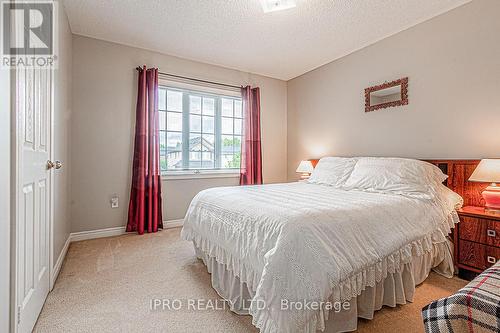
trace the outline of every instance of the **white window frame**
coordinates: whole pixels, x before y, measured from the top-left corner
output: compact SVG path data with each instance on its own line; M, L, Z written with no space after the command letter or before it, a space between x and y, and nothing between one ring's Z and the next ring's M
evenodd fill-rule
M231 169L227 168L201 169L165 170L161 170L161 178L165 180L172 180L191 179L196 178L200 179L207 178L238 178L240 175L240 169L238 168ZM182 81L178 81L163 79L159 79L159 86L167 88L194 92L195 94L210 95L216 95L220 97L239 98L241 99L241 94L240 90L234 89L224 89L216 88L210 85L203 85L193 84ZM184 139L189 136L189 123L187 118L189 118L189 110L184 109L188 107L184 100L182 113L183 115L183 128L182 132L183 138L183 151L184 149ZM214 118L216 123L218 118L221 119L221 106L216 103L215 107ZM219 128L213 131L216 142L217 140L217 136L222 136ZM187 135L184 133L187 129Z

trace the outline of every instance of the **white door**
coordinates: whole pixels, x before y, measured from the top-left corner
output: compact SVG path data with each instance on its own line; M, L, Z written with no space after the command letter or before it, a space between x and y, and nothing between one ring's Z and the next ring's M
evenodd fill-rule
M21 333L31 332L49 291L49 247L51 183L51 166L49 162L51 150L51 112L52 74L50 69L17 68L15 82L16 90L16 144L17 148L16 161L16 186L17 190L16 211L16 279L17 331Z

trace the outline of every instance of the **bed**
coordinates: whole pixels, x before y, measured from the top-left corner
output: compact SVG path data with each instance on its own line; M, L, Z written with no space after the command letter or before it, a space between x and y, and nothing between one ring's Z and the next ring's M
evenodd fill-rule
M196 254L205 264L211 274L212 286L228 302L233 312L252 315L252 323L263 332L343 332L356 330L358 317L372 319L375 311L385 305L394 306L412 301L415 285L423 282L432 268L450 278L453 274L453 257L448 235L458 219L455 209L462 204L461 197L441 184L447 178L439 169L428 163L414 160L373 158L325 158L320 161L309 182L218 188L202 191L193 200L186 215L181 235L183 239L193 242Z

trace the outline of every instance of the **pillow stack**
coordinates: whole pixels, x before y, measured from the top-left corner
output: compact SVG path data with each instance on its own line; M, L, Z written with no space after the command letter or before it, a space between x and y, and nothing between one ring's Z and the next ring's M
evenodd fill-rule
M360 190L368 192L395 194L424 199L433 199L436 195L436 189L447 179L447 175L443 174L441 170L432 164L422 161L412 159L394 158L383 158L369 157L355 158L325 157L320 160L308 181L310 183L327 185L348 190Z
M357 161L357 159L353 158L331 157L324 157L319 161L308 180L309 183L319 184L332 186L337 187L342 187L345 183L353 171Z

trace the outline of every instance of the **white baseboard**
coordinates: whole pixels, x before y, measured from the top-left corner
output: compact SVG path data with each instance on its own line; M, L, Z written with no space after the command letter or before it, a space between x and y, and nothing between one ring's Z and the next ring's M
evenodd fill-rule
M174 220L164 221L163 224L163 228L166 229L174 228L183 226L183 223L184 219L176 219Z
M67 253L71 240L71 235L69 235L64 245L52 270L52 273L50 277L50 290L52 290L56 281L62 266L62 264Z
M70 234L70 242L93 239L108 237L117 236L122 235L126 233L126 226L118 227L93 230L89 231L75 232ZM177 219L175 220L164 221L163 224L164 229L168 229L172 228L181 227L183 224L183 219Z
M84 240L94 239L108 237L121 235L126 233L126 227L124 226L122 227L117 227L101 229L93 230L89 231L75 232L70 234L70 241L72 242Z

